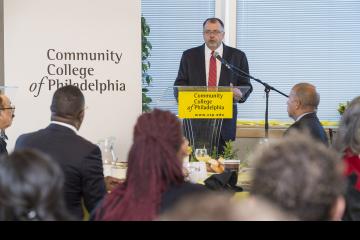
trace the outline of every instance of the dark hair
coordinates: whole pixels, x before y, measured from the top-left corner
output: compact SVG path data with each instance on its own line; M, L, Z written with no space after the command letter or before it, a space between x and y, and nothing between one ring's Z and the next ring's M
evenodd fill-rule
M101 209L97 213L96 219L101 220L151 220L155 218L159 210L162 193L167 190L169 186L184 183L181 160L177 156L183 142L183 137L181 129L181 124L175 115L167 111L155 109L151 112L142 114L138 119L134 129L133 142L128 157L128 163L127 176L125 182L108 195L105 199Z
M265 146L255 157L255 168L253 177L252 194L262 197L277 205L284 210L302 220L330 220L331 215L331 210L334 206L338 198L344 194L344 179L342 175L342 164L340 156L333 151L322 144L312 140L310 136L301 134L294 131L282 139Z
M84 96L79 88L75 86L71 85L69 85L59 88L55 91L50 109L51 109L51 112L57 116L65 118L74 118L83 110L84 110L85 101Z
M360 95L359 97L354 98L346 109L341 119L340 123L334 144L336 149L341 153L342 153L349 148L353 154L358 155L360 154Z
M207 22L214 23L219 22L222 28L224 29L224 24L222 20L218 18L212 17L213 18L208 18L203 22L203 26L204 28Z
M0 158L0 221L9 220L71 220L72 218L67 212L65 205L63 193L63 187L64 179L63 174L59 166L49 158L33 150L14 151L10 156L2 155Z

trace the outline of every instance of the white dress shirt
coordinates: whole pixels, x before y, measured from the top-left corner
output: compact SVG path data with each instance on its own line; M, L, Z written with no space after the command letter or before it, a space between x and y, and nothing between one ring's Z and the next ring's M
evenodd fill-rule
M63 126L69 128L75 132L77 134L78 134L78 130L72 125L66 123L55 121L51 121L51 124L55 124Z
M294 121L297 122L298 121L303 117L308 114L315 113L313 112L308 112L306 113L305 113L297 117L298 118Z

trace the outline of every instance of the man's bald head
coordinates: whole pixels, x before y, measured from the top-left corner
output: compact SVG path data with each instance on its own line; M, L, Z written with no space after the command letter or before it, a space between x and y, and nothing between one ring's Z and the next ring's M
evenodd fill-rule
M295 85L292 89L299 100L300 101L303 108L310 108L315 110L317 109L320 102L320 96L317 92L315 86L309 83L300 83Z
M295 85L294 85L290 93L287 103L288 106L287 109L289 116L296 120L298 116L299 116L305 113L314 112L317 110L320 100L320 96L318 92L316 91L316 87L313 85L309 83L299 83Z

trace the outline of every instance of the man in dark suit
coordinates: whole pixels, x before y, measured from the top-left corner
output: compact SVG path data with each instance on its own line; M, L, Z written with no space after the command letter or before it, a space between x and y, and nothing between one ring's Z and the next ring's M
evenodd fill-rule
M203 26L203 32L204 44L200 46L186 50L182 56L177 77L173 86L248 86L249 90L244 94L237 88L233 88L234 97L233 108L233 119L223 119L220 137L219 152L222 152L225 142L230 140L234 141L236 136L237 107L235 103L244 103L252 91L252 86L248 77L242 76L243 77L238 76L221 64L221 62L213 57L213 53L216 52L229 63L240 69L244 72L249 73L248 62L245 53L237 49L225 45L222 41L224 37L224 24L219 18L209 18L204 21Z
M285 135L287 135L290 131L294 129L302 131L307 131L315 139L322 142L326 145L328 145L328 139L326 133L317 116L316 113L320 101L320 97L316 90L315 86L311 84L307 83L299 83L294 86L291 91L287 103L287 109L289 116L296 121L286 130Z
M0 154L8 154L6 146L7 146L6 139L7 141L7 137L5 133L5 129L11 126L14 116L15 106L12 105L10 100L6 95L0 94Z
M46 128L35 132L22 135L16 140L15 150L19 150L28 148L33 149L37 149L50 156L60 164L65 175L65 185L64 187L66 204L69 212L79 219L83 219L82 200L88 212L93 210L99 201L106 194L101 153L98 147L77 134L84 119L85 102L84 97L79 88L70 85L58 89L54 94L51 106L51 124Z

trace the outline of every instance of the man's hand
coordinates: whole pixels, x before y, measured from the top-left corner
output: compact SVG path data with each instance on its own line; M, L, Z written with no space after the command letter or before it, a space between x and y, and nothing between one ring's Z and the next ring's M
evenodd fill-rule
M106 176L105 179L106 190L109 192L110 190L110 192L115 188L121 183L125 181L114 177L108 176Z
M230 82L230 87L232 87L233 91L233 96L236 101L239 101L243 96L242 92L237 88L232 86L234 85L231 83Z

